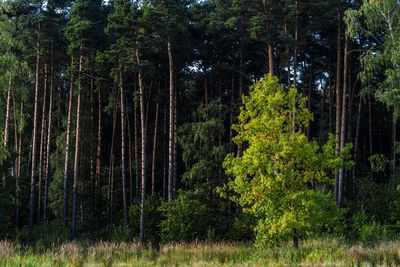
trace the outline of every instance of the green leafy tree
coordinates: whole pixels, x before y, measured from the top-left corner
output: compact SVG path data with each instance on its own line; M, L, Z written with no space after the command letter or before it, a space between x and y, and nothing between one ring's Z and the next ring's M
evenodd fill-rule
M292 238L295 246L298 246L298 239L333 227L338 222L341 213L326 188L333 183L332 174L340 167L341 159L335 155L334 141L331 137L325 145L321 147L314 141L309 141L304 132L313 116L306 107L306 99L293 88L286 92L275 77L269 75L257 82L251 87L249 96L243 97L243 105L235 128L237 135L233 142L237 144L245 144L247 148L241 156L228 155L224 163L227 174L235 177L227 185L226 190L232 190L231 199L243 206L244 211L255 215L257 219L256 234L258 244L262 245L272 241L286 240ZM346 156L350 150L350 146L346 146Z

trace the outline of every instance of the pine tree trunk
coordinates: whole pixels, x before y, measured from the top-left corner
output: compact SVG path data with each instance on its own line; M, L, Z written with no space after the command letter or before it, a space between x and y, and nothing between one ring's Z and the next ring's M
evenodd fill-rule
M347 102L348 78L348 42L346 37L345 41L344 54L344 65L343 82L342 103L341 120L340 143L340 153L341 155L345 144L346 138L345 134L346 132L346 117L347 105L346 107ZM338 205L342 205L343 200L344 182L345 177L344 168L344 164L343 159L342 157L341 169L340 167L339 173L339 177L338 198Z
M273 50L273 45L270 41L267 45L268 47L268 57L269 63L268 61L269 65L269 73L270 75L274 75L274 67Z
M45 63L44 68L44 80L43 84L44 86L44 90L42 102L42 108L41 131L40 138L39 161L39 171L38 194L38 203L37 201L38 209L38 213L37 220L39 224L41 219L42 191L42 186L43 180L45 173L44 167L45 165L45 158L44 151L45 153L46 135L46 117L47 109L46 111L47 93L47 80L48 70L47 63Z
M51 136L51 130L52 116L53 94L53 77L51 79L49 102L48 120L47 135L46 154L44 172L44 181L45 185L44 190L43 213L43 221L46 225L48 222L48 196L49 176L49 172L50 158ZM52 75L53 75L53 70L52 72L51 76Z
M65 155L64 161L63 192L63 219L64 227L67 227L68 221L68 192L69 168L70 146L71 125L72 107L73 98L74 84L74 75L73 77L74 69L74 60L75 59L71 58L71 75L70 80L69 97L68 104L67 127L66 132Z
M123 82L122 66L120 63L119 70L119 78L120 100L120 104L121 126L121 171L122 185L123 203L125 223L129 226L128 209L128 203L126 185L127 187L126 178L126 171L125 142L125 131L126 133L125 124L125 98Z
M6 149L8 146L9 125L10 115L11 96L12 78L12 77L10 74L9 80L7 93L6 108L6 113L4 125L4 137L3 144ZM6 185L6 175L3 174L2 180L3 184L3 189L5 189Z
M393 182L395 178L396 164L396 148L397 130L397 119L393 111L392 113L392 167L391 165L392 170L391 171L392 180Z
M95 191L96 189L95 196L95 213L97 218L99 218L99 211L98 202L100 198L100 194L101 174L101 149L102 141L101 137L102 121L102 109L101 94L101 90L102 89L98 88L98 111L97 138L96 159L96 169L95 173L96 179Z
M73 180L73 188L72 221L72 230L71 239L74 240L76 239L77 219L78 197L78 186L79 164L79 152L80 130L80 121L81 105L82 85L79 79L78 85L77 105L76 112L76 118L75 141L74 163ZM83 61L82 50L79 61L79 77L80 79L82 75Z
M369 117L369 156L373 155L373 145L372 128L372 105L371 96L370 94L368 99Z
M173 128L174 126L174 131L173 138L174 136L173 143L173 185L172 190L173 198L176 194L177 186L177 177L178 179L177 170L177 125L177 114L178 116L177 109L177 95L175 90L174 103L174 123Z
M133 204L134 194L134 184L133 173L132 154L132 145L131 130L131 126L129 114L127 111L126 114L127 131L128 137L128 160L129 180L129 204L131 205Z
M139 181L140 177L139 168L139 157L138 152L139 148L138 145L139 141L138 136L138 132L137 113L137 102L135 99L133 105L134 111L133 110L134 120L134 158L135 178L135 198L138 202L139 200L139 193L140 185Z
M114 181L113 183L114 173L114 147L115 137L116 127L117 105L118 101L114 100L113 119L113 124L111 144L110 153L109 172L108 177L108 208L107 215L108 219L107 222L108 228L112 225L113 215L113 198L114 200L113 194L114 192L113 187ZM113 98L114 96L114 91L113 93Z
M338 19L337 26L338 24L337 38L337 52L336 75L336 124L335 128L336 146L335 145L336 154L339 155L340 153L340 142L341 124L342 100L341 87L340 89L341 83L341 11L340 0L339 2L337 18ZM336 178L335 189L335 193L336 201L339 202L339 176L337 173Z
M36 170L37 139L38 121L38 105L39 83L39 74L40 52L40 24L39 24L37 40L36 49L37 49L36 53L35 76L35 88L34 107L33 122L32 145L32 151L31 155L32 159L31 168L30 194L29 211L29 219L28 236L28 240L31 241L31 237L34 223L35 215L35 204Z
M171 201L173 196L174 170L174 121L175 117L174 113L175 109L175 98L174 75L174 66L173 57L172 44L168 38L168 47L169 69L169 125L168 148L168 200Z
M152 175L151 179L152 187L151 187L153 197L155 194L155 186L156 168L156 158L157 140L158 121L159 113L159 103L156 103L155 117L154 130L153 142L152 161Z
M140 110L141 132L141 192L140 215L140 240L143 245L144 243L144 216L145 218L144 210L146 187L146 178L145 174L146 168L146 136L145 119L144 94L144 87L142 78L142 74L140 64L140 53L138 47L136 50L136 56L138 67L139 65L138 77L140 96Z
M295 31L294 35L295 43L293 56L294 60L293 65L294 76L293 87L296 87L297 85L297 63L298 45L298 24L299 14L298 5L298 1L295 1L295 11L296 15L295 26Z

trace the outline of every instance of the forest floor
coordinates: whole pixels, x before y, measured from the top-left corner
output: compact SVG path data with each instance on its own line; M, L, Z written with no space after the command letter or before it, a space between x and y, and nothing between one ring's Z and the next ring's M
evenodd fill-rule
M4 241L0 242L0 266L141 266L400 266L400 241L381 241L371 245L351 244L335 239L320 239L301 242L298 249L293 248L290 243L277 247L258 249L251 244L239 243L206 243L174 244L164 245L158 249L142 248L135 243L115 243L101 242L91 245L83 243L68 243L50 248L46 248L38 246L26 247L16 245L11 242Z

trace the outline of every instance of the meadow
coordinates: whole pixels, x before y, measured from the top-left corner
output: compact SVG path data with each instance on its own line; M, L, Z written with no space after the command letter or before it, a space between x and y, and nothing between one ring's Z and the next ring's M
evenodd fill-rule
M122 266L400 266L400 241L380 241L373 244L350 244L343 240L326 238L304 241L300 242L300 246L297 250L289 243L280 246L257 248L252 243L209 243L203 242L181 243L172 243L163 245L157 248L141 247L137 242L127 243L100 242L93 244L86 242L72 242L50 247L42 246L38 244L31 246L18 245L8 241L0 241L0 266Z

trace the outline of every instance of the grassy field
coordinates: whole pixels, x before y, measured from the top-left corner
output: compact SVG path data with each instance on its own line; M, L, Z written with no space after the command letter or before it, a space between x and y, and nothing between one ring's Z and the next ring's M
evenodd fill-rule
M134 243L115 243L101 242L91 245L83 243L68 243L50 248L46 248L38 246L30 247L18 246L6 241L0 242L0 266L140 266L400 266L400 242L396 241L380 242L370 246L350 245L345 242L332 239L323 239L302 242L299 249L295 249L289 244L278 247L258 249L251 244L235 243L217 243L209 244L205 243L175 244L164 245L158 249L142 248Z

